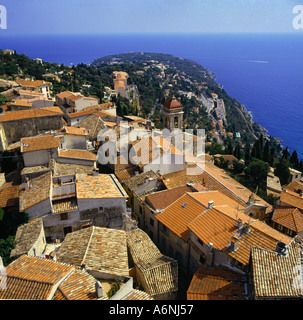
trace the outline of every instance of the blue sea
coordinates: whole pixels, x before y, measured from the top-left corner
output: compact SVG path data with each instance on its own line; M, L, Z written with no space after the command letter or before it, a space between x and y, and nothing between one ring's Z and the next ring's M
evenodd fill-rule
M0 36L0 49L14 49L19 53L23 53L32 58L40 58L46 61L69 65L81 63L91 63L94 59L113 54L132 52L147 52L166 53L193 60L215 73L217 82L223 85L227 93L245 106L247 110L251 112L254 120L267 130L269 134L282 140L282 145L289 148L290 152L296 150L300 158L303 158L303 37L303 33L296 34L139 34L60 35L30 36Z

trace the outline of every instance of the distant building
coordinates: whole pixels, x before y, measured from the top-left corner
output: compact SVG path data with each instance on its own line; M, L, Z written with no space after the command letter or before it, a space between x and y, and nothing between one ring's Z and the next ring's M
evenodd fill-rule
M50 97L50 90L51 82L49 82L42 80L32 80L16 79L18 80L14 80L21 86L22 89L32 91L36 91L45 95L45 97Z
M98 99L90 97L86 97L79 93L77 93L69 91L65 91L56 95L56 101L60 109L66 114L77 112L81 111L87 107L93 106L97 106L98 104Z
M182 112L183 107L182 105L176 98L172 97L172 98L166 101L163 106L163 127L168 129L171 131L174 129L183 129L183 110Z

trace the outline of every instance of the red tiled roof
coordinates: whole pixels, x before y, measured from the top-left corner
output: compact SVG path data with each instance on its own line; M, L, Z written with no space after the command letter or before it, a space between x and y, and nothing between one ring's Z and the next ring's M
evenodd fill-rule
M192 279L189 287L187 291L187 300L244 300L245 296L244 292L245 292L244 284L242 280L242 275L226 268L221 266L209 268L205 267L202 265L199 269L194 275Z
M63 115L63 113L60 109L59 107L49 107L47 108L39 108L26 110L14 111L5 112L4 114L0 115L0 122L13 121L24 119L36 118L41 117L54 116Z
M42 136L38 136L23 138L21 138L21 152L28 152L47 149L51 149L58 148L60 145L60 139L59 137L55 137L52 135L40 135Z

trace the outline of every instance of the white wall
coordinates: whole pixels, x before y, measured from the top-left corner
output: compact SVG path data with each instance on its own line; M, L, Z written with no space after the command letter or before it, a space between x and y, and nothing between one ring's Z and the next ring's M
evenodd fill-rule
M50 159L52 158L56 158L58 153L57 154L57 149L45 149L47 150L40 150L29 152L27 152L23 153L23 155L24 163L25 167L37 166L46 165L48 164ZM52 150L53 154L51 156L51 151L49 150Z

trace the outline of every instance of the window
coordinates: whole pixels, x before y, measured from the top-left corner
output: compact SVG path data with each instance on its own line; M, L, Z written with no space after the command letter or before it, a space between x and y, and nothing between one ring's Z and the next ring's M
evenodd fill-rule
M63 220L68 220L68 214L66 211L65 213L61 213L60 215L60 219Z
M204 264L206 262L205 258L201 255L200 254L200 259L199 259L202 264Z
M199 244L203 247L204 243L203 242L199 237L197 240Z
M72 227L70 226L66 227L63 228L64 236L68 235L67 234L72 232Z
M150 225L153 226L154 226L154 221L151 217L150 219Z
M99 212L103 212L104 211L104 207L99 207Z
M142 216L142 208L143 207L139 206L139 212Z

